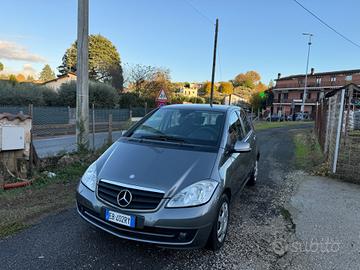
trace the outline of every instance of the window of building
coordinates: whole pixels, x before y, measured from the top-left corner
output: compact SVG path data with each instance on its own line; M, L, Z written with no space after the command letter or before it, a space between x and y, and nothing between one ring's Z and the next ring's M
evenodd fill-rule
M320 86L321 84L321 78L316 78L316 86Z
M302 101L303 97L303 93L300 93L300 98Z
M307 96L308 99L311 99L311 93L308 93Z
M288 100L288 93L284 93L283 95L283 99L286 100Z
M345 79L347 81L352 81L352 75L347 75Z
M333 76L330 78L330 82L335 83L336 82L336 78L337 77Z

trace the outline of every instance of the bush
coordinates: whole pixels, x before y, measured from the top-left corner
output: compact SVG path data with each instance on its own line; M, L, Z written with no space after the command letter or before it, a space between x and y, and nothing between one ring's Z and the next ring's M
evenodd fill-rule
M175 96L171 99L171 103L174 104L182 104L184 102L189 102L197 104L201 104L205 103L205 99L200 97L188 97L180 95L176 96Z
M58 102L60 106L65 106L76 107L76 82L72 81L68 83L63 83L60 87L58 93Z
M108 84L96 82L90 82L89 89L89 102L90 104L94 103L95 107L110 108L114 107L118 104L119 98L118 92L115 88Z
M185 101L187 101L185 96L179 95L178 96L174 96L171 100L171 103L174 104L181 104Z
M147 107L150 108L154 108L155 106L155 100L148 98L139 97L139 95L135 93L130 93L124 93L120 94L119 99L119 104L120 108L139 107L145 107L145 102L147 103Z
M114 107L117 105L119 97L116 89L108 84L97 82L89 82L89 104L94 103L95 107L100 108L109 108ZM62 84L59 90L58 95L58 104L62 106L66 106L75 107L76 105L76 81L70 81L72 82Z
M198 104L202 104L205 103L205 99L200 97L191 97L190 99L189 97L189 102Z
M20 83L22 84L6 81L0 81L0 105L24 105L33 104L36 106L40 106L45 105L42 93L43 87L29 83Z
M32 104L35 106L65 106L76 107L76 82L65 83L61 85L58 92L44 86L30 83L19 83L7 81L0 81L0 105L25 105ZM108 84L96 82L90 82L89 87L89 104L94 103L97 108L110 108L114 107L118 104L119 96L116 89Z

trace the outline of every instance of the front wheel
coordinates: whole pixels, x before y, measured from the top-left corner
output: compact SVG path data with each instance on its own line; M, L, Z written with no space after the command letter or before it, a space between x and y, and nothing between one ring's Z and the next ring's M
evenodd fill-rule
M229 204L229 200L226 194L223 194L220 199L218 210L217 218L214 222L211 233L209 237L208 244L208 246L211 250L216 251L220 249L223 245L224 244L228 228L229 219L230 213Z

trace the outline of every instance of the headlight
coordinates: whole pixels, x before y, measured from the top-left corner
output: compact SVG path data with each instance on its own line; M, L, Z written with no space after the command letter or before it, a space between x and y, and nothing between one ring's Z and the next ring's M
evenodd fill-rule
M84 185L90 189L90 190L95 191L97 175L96 163L95 162L91 164L85 172L83 176L82 177L81 181Z
M175 208L176 207L186 207L200 205L208 202L215 190L218 184L218 182L211 180L204 180L193 184L185 188L177 194L168 202L167 207Z

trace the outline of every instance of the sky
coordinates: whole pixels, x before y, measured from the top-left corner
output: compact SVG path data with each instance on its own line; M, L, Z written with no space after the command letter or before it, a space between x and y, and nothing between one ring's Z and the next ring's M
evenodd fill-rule
M205 81L211 79L211 73L215 19L219 18L218 60L216 71L216 81L232 80L237 74L251 70L259 71L264 83L276 78L278 73L285 75L304 73L306 68L307 38L301 34L308 31L314 34L309 67L314 67L316 72L360 68L360 48L355 46L341 38L307 13L292 0L131 0L90 0L89 33L100 34L111 40L119 51L122 63L151 65L170 69L172 81ZM77 0L50 1L46 0L0 0L2 24L0 32L0 60L5 66L5 72L12 73L38 74L46 63L57 72L56 67L61 64L61 59L65 51L76 38L77 8ZM297 0L343 34L360 44L360 22L358 18L360 7L360 0Z

